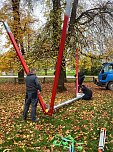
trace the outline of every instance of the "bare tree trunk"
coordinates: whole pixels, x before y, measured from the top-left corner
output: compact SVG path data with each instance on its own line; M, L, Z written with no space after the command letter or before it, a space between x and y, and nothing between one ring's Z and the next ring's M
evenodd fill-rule
M52 40L53 38L52 52L52 53L54 57L57 56L58 51L59 47L60 36L61 30L61 9L60 0L53 0L53 8L52 17L53 31Z
M66 40L68 46L68 44L72 35L74 31L74 26L76 22L76 17L78 4L78 0L74 0L72 7L72 10L70 20L68 31L67 42Z
M13 31L15 39L19 47L19 43L20 44L21 50L22 55L26 54L25 53L23 45L21 28L20 19L20 15L19 8L20 0L12 0L13 15L14 23L13 29L15 29ZM24 71L22 67L21 67L19 72L18 73L18 82L20 83L24 83Z
M65 84L65 77L66 77L65 73L66 75L65 66L66 68L65 63L65 58L63 58L62 61L60 73L59 77L58 86L58 90L57 88L58 92L62 92L67 90L64 84Z
M59 35L61 35L61 31L58 30L61 29L61 24L59 24L59 17L61 21L61 12L60 14L58 13L60 10L60 0L53 0L53 18L54 16L53 21L53 52L55 52L59 50L59 42L60 40ZM62 61L60 74L58 84L58 91L62 92L63 91L67 90L64 85L66 78L66 69L65 58L63 57ZM67 39L67 44L69 43L72 32L73 31L76 18L76 12L78 4L78 0L74 0L72 10L70 21L69 25L68 32L69 33Z
M53 14L52 18L53 22L53 45L52 50L53 56L58 56L59 44L60 44L61 30L61 7L60 0L53 0ZM58 88L57 90L58 92L62 92L62 91L66 90L65 85L64 87L65 73L64 67L63 69L65 59L63 59L62 62L60 73L58 84Z

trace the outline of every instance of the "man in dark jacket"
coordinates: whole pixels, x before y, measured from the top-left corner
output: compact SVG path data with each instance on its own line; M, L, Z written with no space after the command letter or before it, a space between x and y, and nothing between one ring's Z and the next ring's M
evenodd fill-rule
M81 87L85 77L84 73L80 72L78 74L78 81L79 87Z
M85 78L85 76L83 72L78 72L78 91L79 91ZM76 73L75 76L76 78Z
M90 100L92 97L92 93L91 89L90 89L84 85L82 85L81 88L81 90L84 94L85 95L81 98L85 100Z
M36 109L38 101L37 92L38 90L41 91L41 86L39 82L37 77L36 76L36 68L33 68L28 75L27 75L25 80L26 84L26 95L24 109L23 116L23 120L26 120L28 111L29 109L30 104L32 107L31 114L31 118L34 123L37 119L36 118Z

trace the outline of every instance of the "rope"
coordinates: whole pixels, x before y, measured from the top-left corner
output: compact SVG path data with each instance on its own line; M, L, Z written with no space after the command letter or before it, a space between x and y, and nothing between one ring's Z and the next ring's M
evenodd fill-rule
M56 146L61 147L62 145L63 149L67 149L65 148L69 149L69 152L74 152L74 145L76 144L79 145L75 148L79 151L82 151L83 149L83 147L81 145L84 143L77 143L74 139L74 138L70 136L72 135L68 135L66 138L59 136L56 135L54 138L53 145Z

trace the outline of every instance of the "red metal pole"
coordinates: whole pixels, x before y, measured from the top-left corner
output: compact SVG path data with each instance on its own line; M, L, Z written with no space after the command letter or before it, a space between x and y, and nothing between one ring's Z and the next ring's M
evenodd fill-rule
M3 22L5 28L9 36L14 48L15 48L15 50L19 58L24 69L27 75L29 72L29 70L23 57L16 42L14 37L7 23L5 22Z
M58 81L60 72L61 64L63 55L64 43L65 45L66 32L68 20L69 17L67 16L65 16L64 20L64 24L63 28L61 41L60 46L58 58L56 68L55 76L52 92L51 102L50 105L50 112L49 110L50 115L52 115L54 107L54 102L56 94L57 87L58 85Z
M48 110L46 106L43 101L41 94L40 96L40 91L38 91L38 96L39 102L42 108L44 114L47 114Z
M71 10L71 8L72 0L68 0L67 2L65 15L64 18L64 22L62 32L61 38L59 51L58 56L57 62L55 75L53 87L52 91L52 95L50 104L50 108L48 114L51 115L52 115L54 108L54 103L57 89L59 76L60 74L61 65L63 56L63 52L65 44L66 34L68 22Z
M18 57L19 57L19 61L20 60L26 74L30 73L29 72L29 70L25 61L22 55L16 42L14 36L9 27L7 23L5 22L3 22L5 28L8 34L11 41L16 52ZM38 92L38 96L39 102L41 106L44 113L46 113L45 110L46 112L46 107L42 100L42 98L40 94L40 92Z
M79 92L78 87L78 61L79 63L78 58L78 53L79 49L77 47L76 52L76 97L78 92Z

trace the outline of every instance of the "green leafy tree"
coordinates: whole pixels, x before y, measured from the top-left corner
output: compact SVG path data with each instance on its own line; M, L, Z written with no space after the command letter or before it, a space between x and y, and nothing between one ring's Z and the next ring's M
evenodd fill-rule
M16 53L12 51L9 51L5 53L0 56L0 71L5 72L12 72L10 71L14 72L17 72L19 68L20 64L17 62Z
M26 58L27 53L30 48L30 47L32 43L31 38L32 40L32 36L29 36L34 34L34 32L31 25L35 23L34 22L38 21L31 16L33 15L29 13L31 7L25 7L25 4L27 5L27 3L24 4L23 3L21 0L11 0L10 3L6 1L5 3L4 1L4 6L2 8L0 12L2 14L1 16L1 20L6 20L8 23L14 36L17 43L23 56ZM24 78L24 71L21 65L20 64L20 68L17 70L19 71L18 73L19 83L23 82ZM9 41L6 42L5 47L9 48L9 47L11 48L10 44L12 43L10 41L8 37L8 39Z

